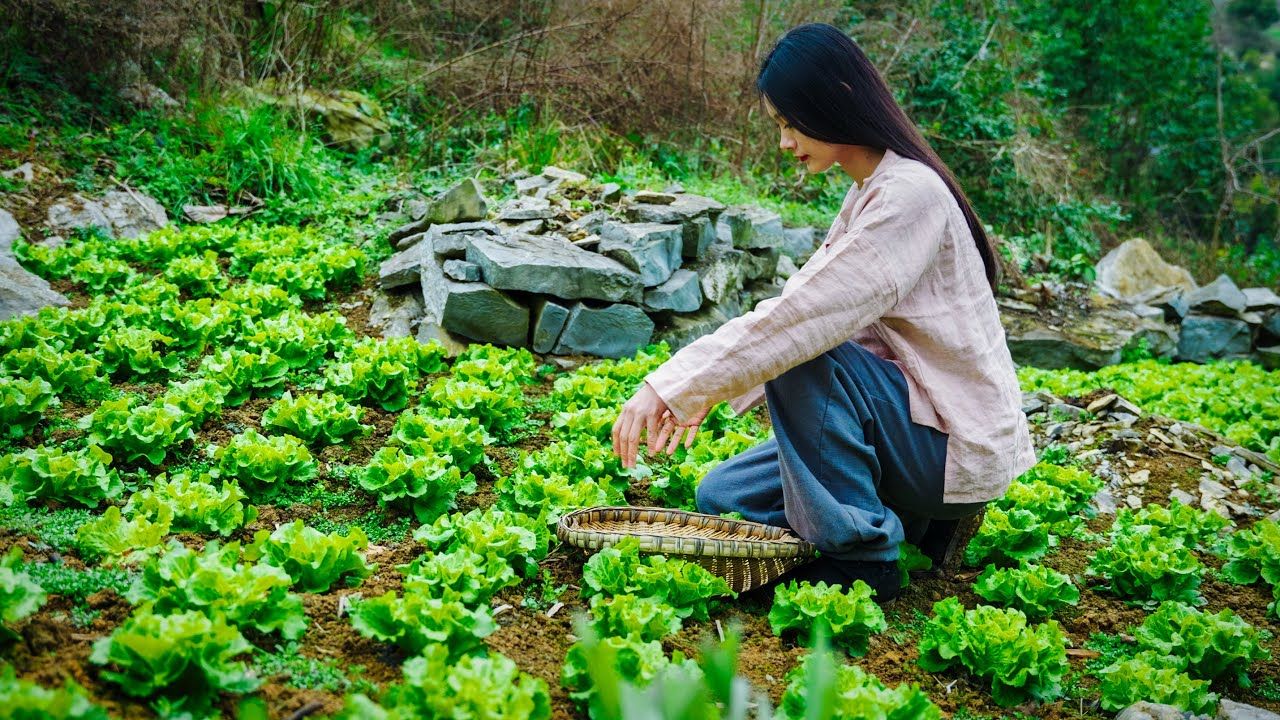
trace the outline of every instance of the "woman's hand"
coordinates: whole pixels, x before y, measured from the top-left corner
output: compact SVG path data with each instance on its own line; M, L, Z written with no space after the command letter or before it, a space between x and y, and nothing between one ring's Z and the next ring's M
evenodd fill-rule
M625 403L619 416L612 429L613 450L622 460L623 468L634 468L641 434L645 433L649 454L655 453L666 445L668 454L673 453L683 436L686 448L692 444L697 428L708 413L709 408L693 416L688 423L678 424L664 400L646 383Z
M650 453L666 444L665 452L670 455L674 453L680 442L683 434L685 449L691 448L697 431L710 409L710 407L692 416L687 423L678 423L670 412L663 416L661 430L657 439L650 442Z

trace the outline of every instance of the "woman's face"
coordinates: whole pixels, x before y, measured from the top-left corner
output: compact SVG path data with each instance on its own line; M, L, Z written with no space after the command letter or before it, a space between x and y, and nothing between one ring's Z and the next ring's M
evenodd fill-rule
M791 154L811 173L822 173L834 165L838 159L840 146L820 141L809 137L790 125L776 110L765 96L764 103L767 112L779 127L779 147L782 152Z

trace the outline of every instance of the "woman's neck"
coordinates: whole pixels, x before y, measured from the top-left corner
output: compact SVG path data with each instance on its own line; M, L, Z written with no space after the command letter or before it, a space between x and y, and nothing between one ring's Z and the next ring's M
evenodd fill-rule
M863 146L850 146L837 161L843 171L851 177L861 189L866 181L878 166L885 154L886 150Z

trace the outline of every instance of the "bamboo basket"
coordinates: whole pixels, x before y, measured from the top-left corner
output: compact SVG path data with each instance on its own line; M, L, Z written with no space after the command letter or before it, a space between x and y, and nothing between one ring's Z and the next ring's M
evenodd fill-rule
M628 536L636 537L642 551L663 554L697 563L727 581L733 591L742 592L765 584L816 557L814 546L783 528L753 522L728 519L713 515L660 508L638 507L596 507L576 511L561 517L557 527L557 535L562 542L592 551L609 547Z

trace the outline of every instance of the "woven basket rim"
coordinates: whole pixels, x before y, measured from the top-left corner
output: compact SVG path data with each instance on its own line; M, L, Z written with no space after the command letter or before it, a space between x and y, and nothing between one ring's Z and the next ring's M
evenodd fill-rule
M724 518L720 516L674 509L639 506L599 506L577 510L562 516L557 524L557 536L563 541L575 546L596 550L611 546L626 537L636 537L644 551L689 556L752 559L770 558L807 560L815 556L816 548L787 529L751 521ZM583 522L592 517L611 513L622 514L652 514L675 524L691 524L688 520L702 520L730 529L746 529L754 533L764 533L766 537L723 538L671 535L652 532L627 532L592 530Z

